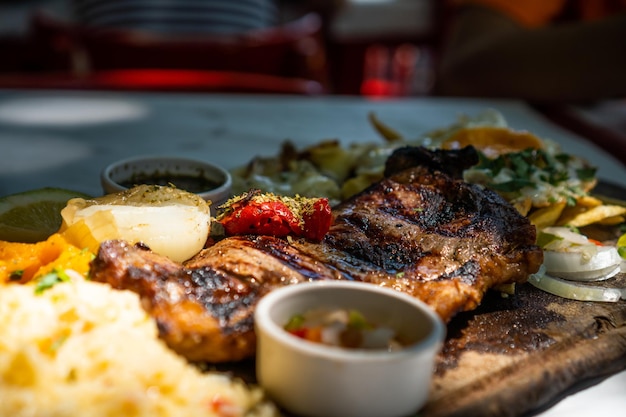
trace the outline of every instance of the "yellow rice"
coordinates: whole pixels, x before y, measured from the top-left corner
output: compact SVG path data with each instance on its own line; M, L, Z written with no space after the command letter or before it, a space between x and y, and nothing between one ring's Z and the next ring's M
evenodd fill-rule
M264 399L260 390L219 373L203 373L167 348L158 338L155 323L142 309L137 295L129 291L116 291L107 285L87 281L73 273L71 282L60 283L38 295L33 284L0 285L0 417L43 416L47 417L136 416L156 417L163 416L242 416L257 417L277 415L275 407Z

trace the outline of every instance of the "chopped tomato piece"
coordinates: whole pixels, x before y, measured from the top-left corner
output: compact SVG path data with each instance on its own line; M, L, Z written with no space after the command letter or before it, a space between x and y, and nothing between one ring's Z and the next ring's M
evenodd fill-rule
M322 327L303 327L296 329L288 330L289 333L297 337L310 341L320 343L322 342Z

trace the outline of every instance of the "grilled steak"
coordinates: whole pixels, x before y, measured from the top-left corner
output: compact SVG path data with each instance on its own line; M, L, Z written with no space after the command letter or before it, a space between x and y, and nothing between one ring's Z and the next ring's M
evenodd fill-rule
M447 322L458 312L474 309L481 301L487 290L502 284L525 281L542 263L542 251L535 244L535 228L509 204L493 191L455 179L437 169L414 167L397 172L335 208L333 226L320 244L300 239L281 239L269 236L243 236L226 238L207 248L181 266L139 247L118 241L104 242L91 268L92 279L139 292L147 310L157 321L162 337L171 348L190 359L215 362L237 360L254 355L253 309L259 298L276 287L310 280L333 279L357 280L390 287L410 294L426 302Z

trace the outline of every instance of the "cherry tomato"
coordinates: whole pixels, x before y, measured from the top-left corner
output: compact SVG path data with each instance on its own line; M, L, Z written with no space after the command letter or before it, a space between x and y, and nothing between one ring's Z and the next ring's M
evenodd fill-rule
M253 202L236 209L232 213L221 220L227 235L254 234L280 236L285 236L299 230L300 229L299 222L285 204L279 201L269 201L259 203Z
M331 209L328 200L325 198L320 198L314 202L311 209L305 210L303 217L303 237L313 241L321 241L330 228L332 217Z
M271 194L262 194L257 190L252 191L232 200L227 206L224 211L217 219L223 226L227 236L248 234L269 235L280 237L291 235L305 238L314 241L321 241L329 229L332 219L332 214L328 200L324 198L300 198L281 197Z

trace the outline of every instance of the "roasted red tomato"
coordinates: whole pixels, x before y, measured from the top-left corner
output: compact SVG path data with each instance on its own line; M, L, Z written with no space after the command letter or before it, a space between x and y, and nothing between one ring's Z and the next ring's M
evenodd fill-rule
M262 193L258 190L253 190L230 200L220 207L221 211L216 218L222 225L227 236L248 234L269 235L280 237L290 235L303 237L315 241L320 241L329 229L332 217L330 206L326 198L285 197L267 193Z
M324 198L320 198L313 201L308 202L306 208L302 213L303 225L302 236L310 240L317 241L321 241L330 228L332 219L332 215L328 199Z

